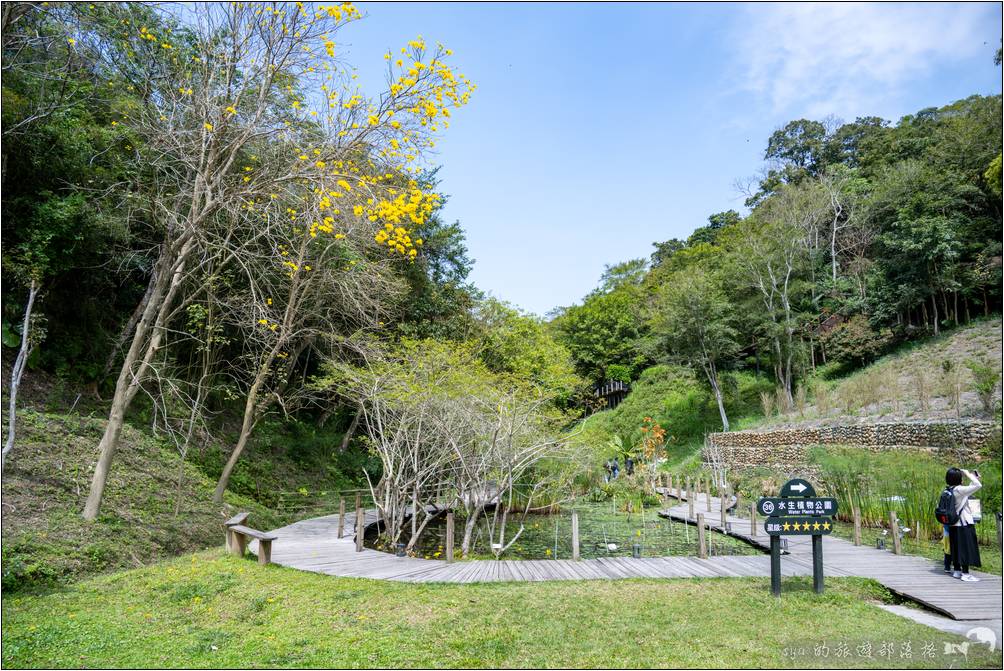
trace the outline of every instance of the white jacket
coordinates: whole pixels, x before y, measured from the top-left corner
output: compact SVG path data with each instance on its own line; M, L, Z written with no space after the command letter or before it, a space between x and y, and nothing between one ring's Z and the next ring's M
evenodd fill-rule
M970 485L960 485L956 486L952 489L959 520L952 526L974 525L974 519L968 505L969 499L973 493L981 489L981 483L972 474L965 472L970 481Z

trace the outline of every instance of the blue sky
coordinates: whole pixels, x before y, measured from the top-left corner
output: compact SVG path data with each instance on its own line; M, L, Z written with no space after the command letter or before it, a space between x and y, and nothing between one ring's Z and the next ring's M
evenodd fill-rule
M382 54L421 34L429 42L441 41L455 51L454 62L479 86L468 106L455 114L452 126L438 145L442 189L449 197L444 216L462 223L475 264L472 279L483 290L536 314L577 302L596 285L605 264L649 255L654 241L686 236L715 212L743 207L736 183L760 170L768 134L791 119L878 115L890 119L967 96L1001 92L1001 70L992 63L1001 35L1001 9L998 3L894 4L595 4L357 3L367 18L344 29L338 40L369 91L376 91L384 64Z

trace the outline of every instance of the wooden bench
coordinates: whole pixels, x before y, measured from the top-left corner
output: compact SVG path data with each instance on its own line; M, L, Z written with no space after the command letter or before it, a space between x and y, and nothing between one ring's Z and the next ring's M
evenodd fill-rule
M238 556L243 556L250 539L255 539L259 541L258 558L258 563L262 565L270 564L272 542L277 536L256 530L244 525L249 516L248 512L241 512L225 522L226 534L226 547L229 552Z

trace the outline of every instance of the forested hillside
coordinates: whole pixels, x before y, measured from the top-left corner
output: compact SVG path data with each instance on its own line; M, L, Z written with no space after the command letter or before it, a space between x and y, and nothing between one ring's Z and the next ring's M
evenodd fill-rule
M657 240L652 256L610 265L596 291L546 321L484 294L468 280L472 265L460 222L445 222L433 147L476 92L446 47L417 37L386 55L387 89L365 96L337 45L361 14L349 4L262 11L243 3L201 5L191 18L142 4L8 3L3 8L2 205L3 239L4 483L16 485L17 508L5 509L4 538L37 538L48 522L20 517L53 488L63 541L85 534L84 518L122 542L124 482L144 471L146 487L177 505L128 504L148 526L171 528L182 540L141 537L152 553L188 548L216 537L228 493L265 515L288 492L368 485L396 511L446 490L460 494L494 483L505 488L560 489L588 459L612 450L684 454L705 435L763 414L765 398L784 413L804 402L813 382L848 373L899 346L1001 312L1001 96L975 96L892 121L869 117L846 123L796 119L766 138L765 172L751 183L746 212L715 212L686 239ZM631 382L635 390L619 409L574 426L597 407L591 389L604 380ZM164 510L189 507L204 526L196 531L165 522ZM969 358L997 383L1000 361L975 352ZM76 554L54 572L76 573L82 560ZM406 473L391 484L380 477L389 470ZM61 443L46 456L45 440ZM1000 413L993 401L979 412Z
M578 304L556 311L551 326L572 353L578 372L589 381L620 380L646 390L660 373L648 367L669 362L691 369L718 411L715 430L730 429L730 416L744 414L765 390L751 390L745 376L766 374L775 406L783 412L804 403L812 380L846 374L908 341L924 338L1001 311L1001 97L974 96L945 106L921 110L894 123L873 116L847 123L797 119L767 138L764 173L750 183L746 216L732 210L713 214L687 238L655 242L653 255L607 266L599 287ZM976 363L999 375L1000 359L984 349L972 353ZM679 432L692 441L692 430ZM659 412L655 402L648 414Z

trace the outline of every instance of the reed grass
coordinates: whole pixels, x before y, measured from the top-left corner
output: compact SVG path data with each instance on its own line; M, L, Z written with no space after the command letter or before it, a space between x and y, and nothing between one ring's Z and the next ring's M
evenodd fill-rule
M940 538L942 531L933 514L940 493L945 485L945 472L951 464L944 459L909 450L874 453L858 448L815 447L809 450L809 461L819 470L821 487L838 499L839 519L850 520L853 507L857 506L861 512L863 525L879 527L888 527L890 511L895 511L905 527L909 526L916 538L932 540ZM975 497L981 500L984 521L976 526L981 543L996 543L996 529L992 513L1001 510L1001 464L999 460L978 464L983 487Z

